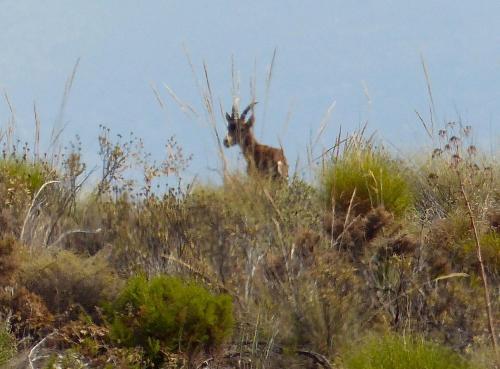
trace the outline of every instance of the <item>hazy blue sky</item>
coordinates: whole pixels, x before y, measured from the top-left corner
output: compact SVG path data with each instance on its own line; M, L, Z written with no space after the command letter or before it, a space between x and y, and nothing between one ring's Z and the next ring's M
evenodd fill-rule
M117 132L134 131L144 138L153 154L160 156L166 137L176 133L179 142L194 158L189 173L208 175L218 162L212 133L206 121L193 119L182 113L163 87L164 82L202 115L202 102L183 49L185 44L201 79L203 60L207 64L215 97L228 109L231 103L231 55L240 74L243 103L249 101L251 77L256 73L257 85L257 136L263 143L276 144L280 138L291 163L298 157L305 161L305 148L310 136L315 136L323 116L332 102L337 102L320 146L329 147L341 124L344 130L352 130L366 120L379 136L403 151L426 139L414 113L415 108L428 118L429 103L419 55L424 56L429 69L439 122L461 118L475 127L477 137L488 145L498 145L500 121L500 1L425 0L411 1L392 0L338 1L259 0L247 1L213 0L209 1L53 0L0 0L0 88L8 93L16 110L17 124L21 133L31 137L33 129L33 101L37 103L46 138L56 118L65 82L77 58L82 58L64 119L67 124L66 137L79 133L88 152L95 156L99 123L106 124ZM277 55L267 108L265 110L265 79L275 47ZM9 117L7 103L0 102L0 122L3 129ZM161 110L150 85L156 85L166 104L166 110ZM229 156L234 164L237 160L238 149L232 148ZM287 130L284 123L290 110L292 114ZM224 120L219 116L219 131L224 131Z

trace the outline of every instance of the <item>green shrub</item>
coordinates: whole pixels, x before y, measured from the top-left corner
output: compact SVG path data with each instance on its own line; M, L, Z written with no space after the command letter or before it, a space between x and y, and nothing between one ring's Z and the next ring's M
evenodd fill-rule
M347 369L453 369L465 369L473 367L463 358L449 349L419 338L404 337L394 334L387 334L382 336L377 335L369 336L361 346L357 346L343 358Z
M493 272L498 274L500 270L500 235L496 232L492 232L484 234L480 237L480 242L482 254L482 258L484 262L485 266ZM471 264L477 264L477 250L475 242L471 240L465 244L463 250L465 258L469 260Z
M0 365L2 365L12 358L16 351L15 341L11 334L7 330L4 322L0 322Z
M388 210L400 215L414 205L414 196L410 185L399 163L392 159L382 151L368 147L364 148L348 148L341 157L333 161L323 174L323 189L327 204L331 207L332 201L343 209L347 209L354 191L356 191L354 200L355 210L362 212L374 207L383 206Z
M482 249L483 257L488 264L496 269L497 271L500 270L500 235L496 232L492 232L484 235L480 240Z
M135 276L130 279L124 289L114 303L107 307L108 314L110 318L110 334L113 340L122 346L131 347L142 346L152 361L158 363L162 361L161 352L177 350L191 355L203 348L208 349L217 347L231 334L233 324L232 305L231 298L226 295L213 295L207 289L192 282L187 283L177 278L165 276L158 276L148 280L143 276Z
M17 186L25 187L31 194L34 194L48 179L50 177L48 169L44 164L40 163L33 164L24 160L16 159L0 159L0 173L5 174L10 180L15 182Z
M0 158L0 232L7 234L18 234L22 226L24 218L26 217L26 211L35 193L43 184L47 180L54 176L45 164L32 164L25 160L13 158L3 159Z

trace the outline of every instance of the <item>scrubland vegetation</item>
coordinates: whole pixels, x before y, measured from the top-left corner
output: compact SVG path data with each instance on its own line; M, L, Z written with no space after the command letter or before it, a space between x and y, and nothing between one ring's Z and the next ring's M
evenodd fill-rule
M83 163L78 141L57 157L33 154L29 147L7 146L4 134L0 173L0 364L42 368L200 368L204 367L279 368L495 368L495 342L500 304L500 167L494 156L471 145L472 128L449 122L434 137L435 150L418 156L396 157L377 142L354 131L327 153L313 183L292 175L287 185L236 173L225 173L222 185L203 184L177 185L191 159L173 138L167 141L169 155L163 162L153 162L137 137L124 138L103 127L99 138L101 167L95 187L86 182L90 166ZM131 180L126 171L133 167L142 169L143 180ZM167 178L169 186L156 188L158 181Z

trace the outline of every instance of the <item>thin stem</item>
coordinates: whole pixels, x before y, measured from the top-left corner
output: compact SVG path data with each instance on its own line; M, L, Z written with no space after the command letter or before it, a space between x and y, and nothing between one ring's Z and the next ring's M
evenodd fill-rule
M490 296L489 295L489 290L487 278L483 261L480 241L477 227L472 208L465 189L464 183L459 173L461 192L464 198L466 204L470 222L473 231L476 248L477 256L480 266L482 280L483 282L484 294L487 310L488 319L489 323L489 330L491 335L495 353L497 361L500 361L497 339L495 328Z
M31 203L24 220L23 223L21 230L20 237L19 236L20 241L23 241L26 226L33 208L37 199L41 193L44 189L46 187L51 184L61 183L60 182L59 180L52 180L43 184L40 188L36 193Z

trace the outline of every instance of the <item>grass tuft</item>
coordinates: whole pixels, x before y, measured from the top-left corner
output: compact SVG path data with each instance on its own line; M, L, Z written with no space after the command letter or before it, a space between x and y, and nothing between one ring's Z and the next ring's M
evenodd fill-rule
M0 159L0 173L5 176L17 187L21 186L26 188L30 194L34 194L47 180L49 176L46 167L43 163L39 163L33 164L23 160L9 158L9 159Z
M405 337L394 334L387 334L383 335L375 335L369 336L361 346L358 346L345 356L345 365L346 369L450 369L467 369L473 367L467 361L460 356L449 349L438 345L420 338Z
M7 331L6 326L4 322L0 322L0 365L4 364L13 357L16 351L16 346L14 337Z
M343 209L348 209L354 193L353 205L358 212L365 212L372 208L382 206L399 216L414 206L414 195L410 184L405 175L402 164L392 159L384 151L367 146L360 148L351 147L346 149L341 157L332 161L330 165L323 174L323 189L327 204L330 208L333 203Z

